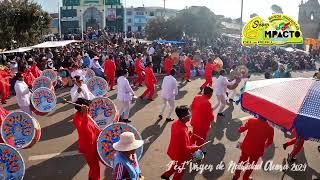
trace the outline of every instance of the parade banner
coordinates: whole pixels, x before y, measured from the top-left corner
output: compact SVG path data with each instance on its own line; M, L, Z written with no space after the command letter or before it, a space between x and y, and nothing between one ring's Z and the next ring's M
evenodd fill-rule
M268 21L264 21L261 17L257 16L248 21L244 27L242 31L242 45L246 46L259 45L271 46L272 45L298 44L303 44L303 37L300 28L299 24L292 18L286 15L282 14L272 14L268 19Z
M99 127L100 129L104 129L107 126L111 124L116 121L118 121L114 118L116 118L117 110L115 104L108 98L95 98L91 103L89 107L89 111L91 116Z
M17 150L10 146L6 144L0 143L0 155L1 153L0 160L0 179L3 180L22 180L24 176L25 172L25 164L21 155Z
M5 117L2 123L1 130L1 136L4 142L18 149L28 148L33 146L35 143L39 141L41 134L41 129L39 124L36 119L35 119L28 114L24 112L20 111L14 111L16 112L12 112Z
M107 94L108 89L108 85L106 80L100 77L94 77L89 80L88 80L87 84L88 88L91 92L94 95L98 97L102 97Z
M54 92L47 88L43 87L41 88L39 88L34 91L31 97L31 102L35 110L39 111L40 112L49 112L53 110L55 108L56 104L56 97L54 93Z
M34 91L39 88L44 87L49 88L47 89L51 89L52 85L52 84L51 80L47 77L46 76L42 76L37 78L33 81L32 87L32 91Z
M84 68L83 71L84 73L85 71L85 76L84 81L85 83L92 78L95 77L95 73L92 69L88 68Z
M132 132L137 140L142 140L142 138L139 132L132 126L128 124L124 123L116 123L108 126L101 132L98 138L97 143L97 147L98 153L103 163L108 166L112 168L114 165L114 157L116 152L113 148L113 144L119 141L120 139L120 135L124 132ZM143 146L140 147L140 148L136 150L137 160L138 158L139 161L142 156L143 150Z
M116 9L112 8L110 8L109 10L108 8L108 12L107 19L109 21L115 21L116 19Z
M43 71L42 72L41 76L43 76L47 77L52 81L56 81L57 79L57 74L54 70L50 69L47 69Z

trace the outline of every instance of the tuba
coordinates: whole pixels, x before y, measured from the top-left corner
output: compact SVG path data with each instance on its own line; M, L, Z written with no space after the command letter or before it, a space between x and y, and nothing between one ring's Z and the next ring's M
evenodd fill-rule
M247 67L243 65L239 66L238 66L235 70L230 73L230 79L233 80L235 79L236 81L236 83L232 85L226 87L230 90L233 90L237 88L238 87L240 82L241 82L241 78L245 78L249 76L248 75L249 71Z

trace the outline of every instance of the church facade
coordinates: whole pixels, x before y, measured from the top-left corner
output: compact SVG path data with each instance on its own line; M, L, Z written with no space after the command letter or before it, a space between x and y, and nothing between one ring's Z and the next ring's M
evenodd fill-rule
M318 0L309 0L305 2L302 0L300 5L299 8L299 17L298 22L300 25L303 35L304 38L319 39L320 39L320 4Z
M119 31L123 31L124 17L124 8L120 0L63 0L63 6L60 10L61 22L61 31L63 34L72 33L79 33L83 30L86 31L89 27L96 30L101 29L106 29L114 32Z

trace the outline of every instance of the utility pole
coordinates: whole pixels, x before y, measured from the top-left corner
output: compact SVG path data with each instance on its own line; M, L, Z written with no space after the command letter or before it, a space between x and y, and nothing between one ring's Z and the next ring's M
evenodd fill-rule
M163 17L165 17L166 11L166 0L163 0L164 4L163 15Z
M127 14L126 4L126 0L124 0L124 26L125 40L127 37L127 15L126 12Z
M102 23L103 27L102 29L104 30L106 26L106 9L105 0L103 0L103 25Z
M61 12L60 5L60 1L58 1L58 17L59 23L58 25L59 35L61 39Z
M242 32L243 22L243 1L245 0L241 0L241 12L240 25L240 29Z

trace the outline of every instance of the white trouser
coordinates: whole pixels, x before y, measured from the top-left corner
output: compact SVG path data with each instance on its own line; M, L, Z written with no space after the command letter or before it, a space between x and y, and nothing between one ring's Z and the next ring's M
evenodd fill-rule
M129 118L130 108L130 101L119 101L120 105L119 112L120 117L123 113L122 119L127 119Z
M20 111L22 111L29 114L29 115L33 115L32 114L30 106L23 106L19 108L22 110Z
M218 108L220 106L218 113L222 113L225 107L226 103L226 95L224 94L222 95L216 95L217 99L217 104L214 106L214 110Z
M161 115L163 115L164 112L168 104L169 104L169 109L170 107L168 115L166 118L171 118L173 112L175 107L175 103L174 99L171 100L163 99L163 103L162 108L160 114Z

